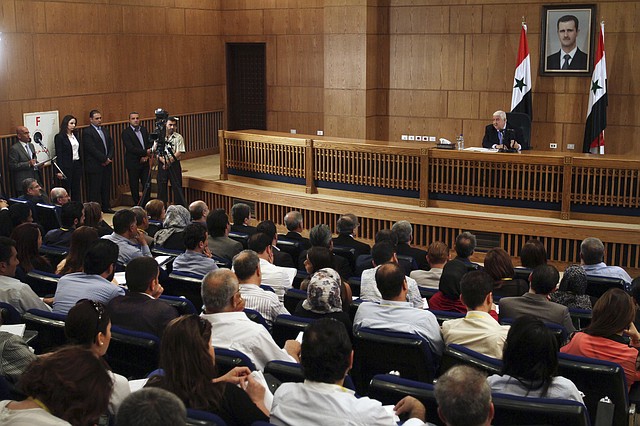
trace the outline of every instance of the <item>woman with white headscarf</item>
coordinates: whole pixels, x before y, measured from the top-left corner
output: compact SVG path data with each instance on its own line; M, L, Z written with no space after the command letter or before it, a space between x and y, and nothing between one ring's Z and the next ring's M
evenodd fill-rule
M311 276L307 289L307 298L299 303L295 311L295 315L307 318L317 319L322 318L333 318L344 324L351 339L352 337L352 323L347 313L343 312L342 308L341 289L341 279L339 274L334 269L328 268L323 268L318 270Z
M191 223L191 217L189 212L183 205L172 205L167 208L165 218L163 222L163 228L157 231L154 236L155 245L168 249L175 250L186 250L183 235L184 228Z

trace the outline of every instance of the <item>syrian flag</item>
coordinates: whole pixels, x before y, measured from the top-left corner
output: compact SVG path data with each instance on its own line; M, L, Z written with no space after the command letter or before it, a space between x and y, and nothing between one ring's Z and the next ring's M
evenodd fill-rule
M532 119L531 75L530 56L526 32L528 27L523 22L521 33L518 52L517 64L515 72L513 89L512 94L511 108L512 112L517 112L526 114Z
M604 154L604 130L606 127L606 110L608 103L608 99L606 91L606 85L607 81L604 42L604 22L601 22L601 28L595 55L595 64L593 74L590 85L589 100L584 138L583 147L583 153Z

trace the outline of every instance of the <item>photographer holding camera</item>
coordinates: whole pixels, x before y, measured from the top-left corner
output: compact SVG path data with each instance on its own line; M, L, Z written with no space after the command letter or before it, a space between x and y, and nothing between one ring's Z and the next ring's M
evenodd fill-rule
M174 196L174 204L180 204L186 207L186 202L183 195L182 184L182 171L180 163L180 158L185 151L185 146L183 137L175 131L177 126L178 119L172 116L167 118L166 123L166 135L165 144L158 144L158 171L157 176L158 194L158 198L167 204L168 198L168 180L171 179L171 183Z

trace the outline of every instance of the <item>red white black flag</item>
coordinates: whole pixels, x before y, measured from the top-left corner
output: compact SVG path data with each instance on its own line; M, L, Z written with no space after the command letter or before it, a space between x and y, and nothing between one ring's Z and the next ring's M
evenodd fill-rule
M515 71L513 86L511 106L512 112L518 112L526 114L532 119L531 73L530 58L527 37L527 26L523 21L518 52L517 65Z
M604 154L604 131L606 127L606 112L608 101L606 87L607 83L606 66L604 44L604 22L602 22L595 55L595 64L590 86L589 100L584 138L583 147L583 152L587 153Z

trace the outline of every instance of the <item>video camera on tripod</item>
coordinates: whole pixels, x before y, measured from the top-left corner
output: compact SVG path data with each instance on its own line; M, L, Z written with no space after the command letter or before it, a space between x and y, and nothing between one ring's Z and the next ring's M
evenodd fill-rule
M170 117L167 111L161 108L157 108L155 111L155 124L154 131L149 134L149 138L153 143L153 154L159 157L164 157L166 160L169 156L173 157L174 161L177 161L171 145L167 145L167 135L166 126L168 120L177 121L176 117Z

